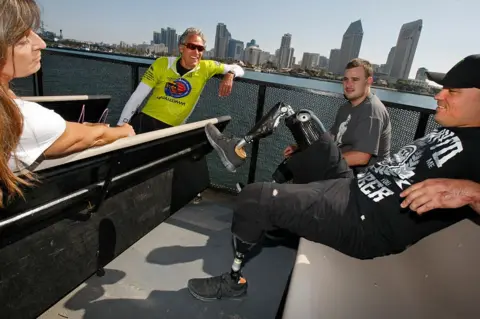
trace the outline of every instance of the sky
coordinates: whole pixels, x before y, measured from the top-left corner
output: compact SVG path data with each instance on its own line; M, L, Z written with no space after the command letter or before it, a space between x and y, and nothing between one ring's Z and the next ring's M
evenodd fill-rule
M395 46L402 23L423 19L423 27L409 77L414 78L418 68L425 67L431 71L446 72L456 63L467 55L480 53L480 39L476 31L480 0L405 0L401 1L359 0L326 1L322 0L248 0L232 1L228 0L178 1L151 0L38 0L46 30L58 33L62 28L64 37L79 40L112 43L123 41L136 44L149 43L153 38L153 32L168 27L175 28L180 35L187 27L200 27L207 39L207 49L213 48L217 23L225 23L233 38L247 43L254 38L260 48L273 54L280 47L281 37L286 33L292 34L291 46L295 49L296 62L301 60L304 52L318 53L328 57L332 48L340 48L343 34L351 22L361 19L364 32L360 56L375 64L385 64L391 46Z

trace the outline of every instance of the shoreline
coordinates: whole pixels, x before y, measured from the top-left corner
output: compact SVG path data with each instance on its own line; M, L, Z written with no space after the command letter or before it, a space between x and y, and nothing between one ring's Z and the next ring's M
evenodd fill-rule
M319 77L309 76L298 76L292 75L288 73L276 72L267 72L261 71L262 73L279 75L292 77L299 78L314 80L325 82L337 83L341 84L342 82L343 81L332 79ZM383 86L373 85L371 87L373 88L392 91L393 92L405 93L418 95L427 96L433 97L435 95L431 94L424 93L413 91L405 91L387 87Z

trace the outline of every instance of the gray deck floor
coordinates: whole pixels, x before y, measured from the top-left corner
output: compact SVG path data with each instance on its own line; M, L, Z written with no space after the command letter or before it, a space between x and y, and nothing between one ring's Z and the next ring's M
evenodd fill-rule
M203 202L196 205L190 204L146 235L105 267L106 273L103 277L93 276L39 317L43 319L58 318L177 318L225 318L238 319L275 318L288 277L295 260L295 249L282 246L266 247L246 265L244 273L249 281L249 293L242 301L222 301L204 302L194 299L186 288L187 280L193 277L206 277L220 274L230 269L232 258L230 223L232 212L230 208L232 197L206 191Z

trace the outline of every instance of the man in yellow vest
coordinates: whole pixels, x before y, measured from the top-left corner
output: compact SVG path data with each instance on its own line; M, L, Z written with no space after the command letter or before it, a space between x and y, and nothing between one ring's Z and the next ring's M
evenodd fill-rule
M217 74L224 74L219 90L219 96L228 96L231 92L234 78L243 76L244 70L239 66L235 64L230 65L211 60L201 60L202 56L205 50L205 39L203 34L198 28L188 28L179 38L180 57L159 57L144 74L141 81L135 91L127 102L118 121L119 126L130 122L137 134L184 124L193 111L204 87L209 79ZM152 91L152 94L141 112L135 113L144 100Z

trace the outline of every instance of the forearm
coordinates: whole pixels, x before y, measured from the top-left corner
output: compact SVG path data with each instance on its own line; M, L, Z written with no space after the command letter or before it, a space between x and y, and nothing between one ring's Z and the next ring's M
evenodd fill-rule
M50 158L57 157L61 157L85 150L92 147L105 145L111 143L117 139L129 136L129 131L121 127L112 128L104 125L88 126L79 123L67 122L67 127L65 131L44 153L45 156Z
M480 183L471 182L471 192L470 196L471 198L471 202L469 205L474 211L480 214Z
M355 151L345 151L347 152L343 152L343 156L349 166L350 167L367 165L371 157L371 155L363 152Z
M117 125L121 125L124 123L128 123L133 115L136 111L143 101L148 95L152 89L152 88L145 84L141 82L136 89L127 102L122 112L118 121Z
M242 77L244 74L244 69L238 65L234 64L225 64L224 74L226 74L231 71L232 72L234 73L235 77Z

